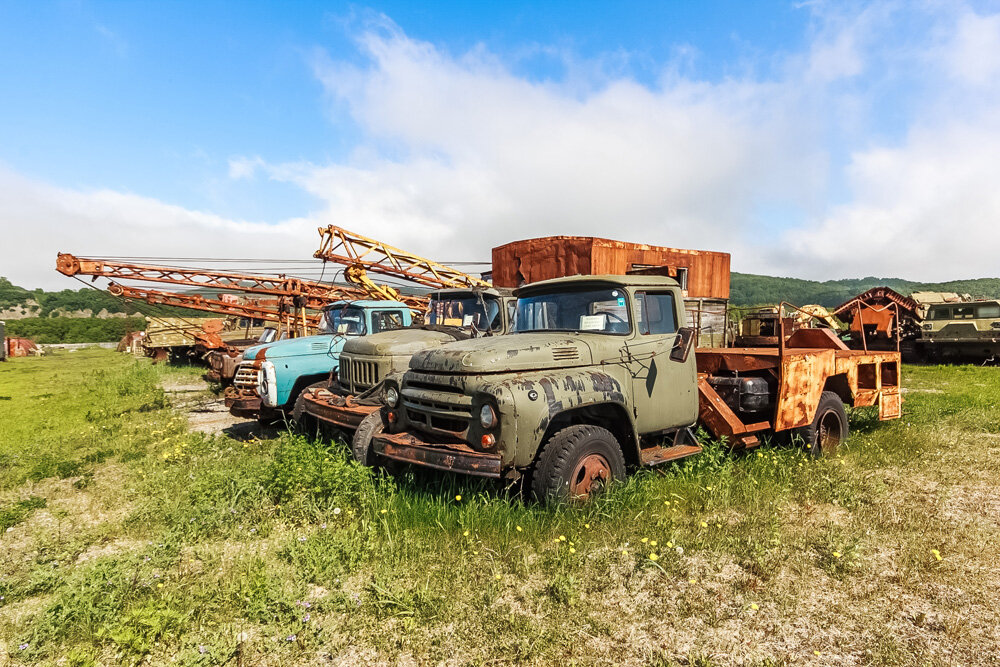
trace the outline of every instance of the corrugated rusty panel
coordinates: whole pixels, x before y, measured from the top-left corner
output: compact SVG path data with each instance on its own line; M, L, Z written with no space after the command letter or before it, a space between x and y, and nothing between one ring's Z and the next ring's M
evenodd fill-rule
M786 352L781 358L781 369L774 428L777 431L804 426L811 424L827 379L835 373L837 352L833 350L810 350L801 352Z
M688 269L688 296L721 299L728 299L730 283L730 258L729 253L669 248L590 237L553 236L513 242L493 249L493 285L501 287L513 287L541 280L579 274L611 274L624 275L635 267L664 265Z

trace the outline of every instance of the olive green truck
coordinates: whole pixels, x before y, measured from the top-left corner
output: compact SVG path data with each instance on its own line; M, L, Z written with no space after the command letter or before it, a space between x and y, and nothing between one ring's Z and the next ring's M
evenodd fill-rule
M677 282L662 276L603 276L560 277L519 288L511 333L457 341L413 354L407 372L384 380L384 407L354 435L354 455L369 466L392 461L486 477L522 480L538 500L586 498L631 468L661 464L700 452L694 429L699 425L739 449L758 446L762 434L795 434L814 455L834 450L849 433L845 406L877 405L881 420L900 416L899 353L852 351L826 329L802 329L780 338L778 347L694 349L694 331L685 324L682 292Z

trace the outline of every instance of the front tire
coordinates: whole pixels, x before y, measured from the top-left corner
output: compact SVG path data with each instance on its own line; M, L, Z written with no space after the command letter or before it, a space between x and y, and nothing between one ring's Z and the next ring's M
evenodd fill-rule
M574 425L563 429L554 434L545 445L535 464L531 482L533 496L540 502L585 502L605 489L612 480L623 479L625 475L625 460L620 445L612 433L601 427L589 425Z
M374 436L384 431L384 424L381 414L381 410L377 410L364 417L354 434L352 441L352 454L356 460L366 466L373 467L380 462L377 454L371 450L371 443Z
M308 386L301 391L296 398L291 413L291 421L292 429L296 432L308 435L315 430L316 422L311 416L306 413L305 394L313 389L326 386L327 381L321 381Z
M836 393L829 391L824 391L821 396L814 419L811 425L798 429L795 433L803 438L805 450L813 457L830 456L835 455L841 444L845 442L849 434L849 424L843 402Z

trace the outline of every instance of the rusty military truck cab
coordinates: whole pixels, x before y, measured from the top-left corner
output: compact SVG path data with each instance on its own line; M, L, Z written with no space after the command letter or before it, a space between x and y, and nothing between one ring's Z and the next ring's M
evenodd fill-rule
M608 276L564 277L519 288L514 324L510 336L460 341L413 355L408 372L387 381L381 422L373 429L370 446L354 455L367 464L386 459L491 478L526 478L536 499L584 499L613 479L623 477L627 468L673 461L702 451L690 429L698 423L735 448L754 448L764 433L788 433L815 455L832 452L849 434L845 405L878 406L880 420L900 417L900 352L850 350L828 329L801 329L786 337L781 331L777 348L692 348L695 333L685 325L682 294L676 281L661 276Z
M460 341L414 355L404 376L386 384L385 432L375 434L370 447L377 456L429 467L488 477L514 477L530 472L535 497L584 497L611 479L623 477L626 466L664 462L699 452L690 430L698 418L697 371L691 330L685 327L683 296L676 280L658 276L611 276L561 277L518 289L514 324L510 336Z

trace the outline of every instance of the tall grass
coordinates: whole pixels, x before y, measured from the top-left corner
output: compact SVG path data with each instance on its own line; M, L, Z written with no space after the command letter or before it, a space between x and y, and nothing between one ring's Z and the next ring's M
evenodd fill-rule
M188 433L157 384L168 370L101 354L74 358L71 368L44 359L2 370L0 394L23 393L13 412L0 415L3 490L14 504L26 493L58 489L49 505L24 511L10 534L20 540L16 557L1 561L0 636L12 661L28 664L70 655L75 664L161 662L216 664L230 660L293 664L328 655L348 662L391 661L411 655L428 662L610 662L714 664L715 631L770 627L766 617L794 625L801 614L825 630L742 652L749 664L782 664L790 645L802 659L830 650L836 618L807 604L816 591L839 590L869 610L870 618L850 619L850 628L875 642L880 665L905 663L915 647L883 631L885 605L858 592L879 584L890 556L897 593L920 598L917 582L955 583L964 570L932 552L996 554L982 544L995 530L954 536L936 502L911 508L913 493L904 480L927 474L926 465L948 455L948 441L966 443L967 466L982 466L975 439L996 432L999 383L991 369L907 368L904 420L879 423L869 410L851 411L854 436L838 457L813 461L796 448L771 446L737 455L708 440L703 455L655 470L640 471L585 507L539 507L496 483L411 469L393 477L356 465L344 443L289 435L245 442ZM108 497L119 503L117 518L95 526L72 512L74 498L92 503ZM954 626L936 653L962 655L973 644ZM33 518L62 510L78 531L61 531ZM659 647L627 639L630 632L656 638L656 627L670 628ZM23 401L29 395L49 408L32 412Z

